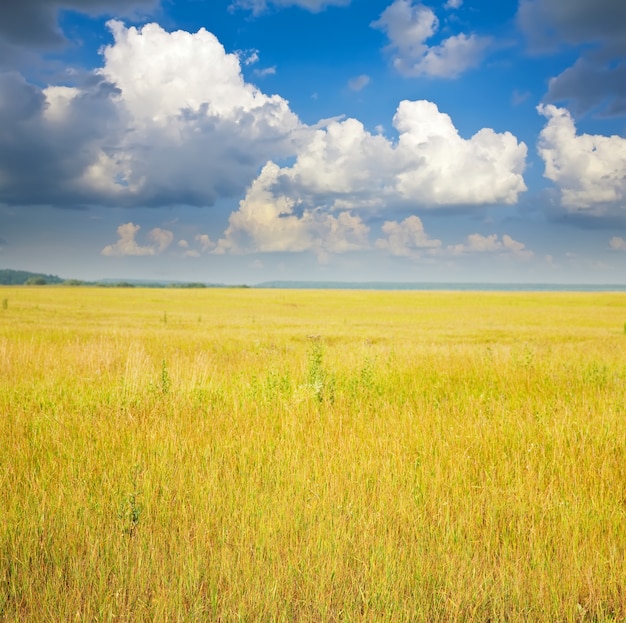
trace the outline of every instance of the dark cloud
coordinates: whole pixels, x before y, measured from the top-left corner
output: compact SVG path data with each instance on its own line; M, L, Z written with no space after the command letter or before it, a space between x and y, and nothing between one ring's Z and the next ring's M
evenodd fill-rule
M584 114L601 106L600 113L607 116L619 116L626 115L626 62L613 67L602 66L585 59L579 59L575 64L550 81L549 89L546 98L550 102L572 102L573 111L578 114Z
M4 128L0 136L0 202L19 204L53 203L75 207L90 198L76 191L68 192L99 156L97 144L106 138L115 140L114 136L116 112L112 104L112 95L115 91L111 85L102 82L82 91L70 104L70 110L62 119L52 120L46 116L47 102L44 93L37 87L26 82L18 73L0 74L0 127Z
M63 9L68 9L92 15L104 15L127 16L138 10L144 9L148 10L158 5L158 0L1 0L0 5L0 41L16 46L23 46L43 48L62 44L65 40L58 24L58 12Z
M598 108L601 114L617 116L626 115L626 2L622 0L521 0L517 17L520 28L527 37L531 51L538 53L553 52L564 46L584 46L581 56L575 64L551 80L546 100L552 102L567 102L575 112L582 114Z
M531 48L537 51L549 50L563 44L576 45L590 43L596 43L606 48L606 54L622 53L626 52L626 1L618 0L520 0L518 15L518 24L528 38Z

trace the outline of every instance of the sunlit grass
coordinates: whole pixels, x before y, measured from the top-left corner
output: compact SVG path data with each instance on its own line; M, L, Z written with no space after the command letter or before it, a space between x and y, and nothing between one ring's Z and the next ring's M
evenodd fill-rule
M0 329L0 621L621 621L626 619L626 295L620 294L340 292L233 290L115 290L90 288L3 288Z

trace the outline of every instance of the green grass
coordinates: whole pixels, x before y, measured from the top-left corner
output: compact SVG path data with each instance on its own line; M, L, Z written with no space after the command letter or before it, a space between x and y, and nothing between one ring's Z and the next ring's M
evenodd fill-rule
M491 621L624 621L626 614L626 295L618 294L340 292L233 290L131 290L5 287L6 306L0 310L0 621Z

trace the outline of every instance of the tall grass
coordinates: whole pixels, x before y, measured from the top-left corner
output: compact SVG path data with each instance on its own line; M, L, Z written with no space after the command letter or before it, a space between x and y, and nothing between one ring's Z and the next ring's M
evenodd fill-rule
M314 292L237 290L186 291L11 288L0 323L0 621L622 621L626 619L626 342L623 331L626 297L621 294L501 294Z

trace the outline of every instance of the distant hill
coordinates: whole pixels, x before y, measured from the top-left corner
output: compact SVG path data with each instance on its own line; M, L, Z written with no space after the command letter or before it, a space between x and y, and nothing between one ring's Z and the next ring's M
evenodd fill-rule
M56 275L52 275L19 270L4 269L0 269L0 285L22 285L29 284L36 285L59 284L65 281Z

